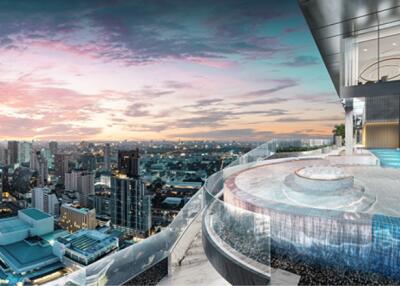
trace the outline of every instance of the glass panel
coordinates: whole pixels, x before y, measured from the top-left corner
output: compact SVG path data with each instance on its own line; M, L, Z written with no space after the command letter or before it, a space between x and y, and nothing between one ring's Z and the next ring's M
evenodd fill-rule
M378 52L379 48L378 43L378 28L374 31L370 32L359 31L357 38L357 46L356 51L354 51L357 55L358 64L354 72L356 76L353 80L352 85L357 85L375 83L379 80L379 71L378 66L379 60L379 56Z
M379 41L379 78L381 82L400 80L400 22L394 22L385 25L381 25L379 33L380 36Z

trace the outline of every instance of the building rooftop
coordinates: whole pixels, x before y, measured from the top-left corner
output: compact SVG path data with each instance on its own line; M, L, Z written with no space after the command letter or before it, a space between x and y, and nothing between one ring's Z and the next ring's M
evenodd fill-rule
M162 203L170 205L177 205L181 204L182 200L182 198L176 197L167 197Z
M20 210L21 212L35 220L40 220L45 219L51 217L50 215L35 208L28 208L26 209Z
M10 217L12 218L8 218L0 219L0 233L7 233L19 231L31 228L31 226L27 223L17 217Z
M84 255L88 256L92 254L105 247L117 239L113 236L104 233L96 230L88 230L84 229L86 230L81 230L63 237L58 238L59 242L67 246L67 248L71 249Z
M78 206L71 204L64 204L61 206L75 211L80 212L84 214L85 214L92 210L91 209L83 207Z
M26 242L28 241L23 240L6 246L0 246L0 257L13 271L18 273L32 270L36 268L42 267L59 261L59 258L54 255L52 251L52 247L46 242L40 242L33 244Z

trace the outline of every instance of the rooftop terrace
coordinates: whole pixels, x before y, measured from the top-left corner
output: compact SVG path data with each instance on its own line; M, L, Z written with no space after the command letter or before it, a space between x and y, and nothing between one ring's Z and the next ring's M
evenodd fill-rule
M46 243L42 243L30 244L24 240L24 241L17 242L6 246L0 246L0 256L3 261L14 271L18 273L24 272L48 265L53 263L58 262L59 259L52 253L52 247Z
M51 217L50 215L37 209L33 208L27 208L19 211L21 212L35 220L40 220L45 219Z

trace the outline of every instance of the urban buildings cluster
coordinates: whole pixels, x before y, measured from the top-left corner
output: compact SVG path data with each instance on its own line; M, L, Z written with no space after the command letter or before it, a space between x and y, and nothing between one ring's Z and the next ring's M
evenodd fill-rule
M184 205L201 187L206 177L218 170L252 148L257 143L177 142L117 142L103 143L81 142L29 142L7 141L0 145L0 189L1 193L0 224L0 278L9 283L27 282L40 284L72 272L81 265L87 265L108 254L122 249L159 231L170 223Z

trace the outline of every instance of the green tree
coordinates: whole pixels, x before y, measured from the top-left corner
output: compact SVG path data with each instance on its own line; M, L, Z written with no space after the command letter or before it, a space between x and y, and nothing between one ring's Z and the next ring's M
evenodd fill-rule
M334 130L333 128L332 132L334 135L335 136L341 136L344 140L345 136L345 124L338 124L340 125L335 125Z

